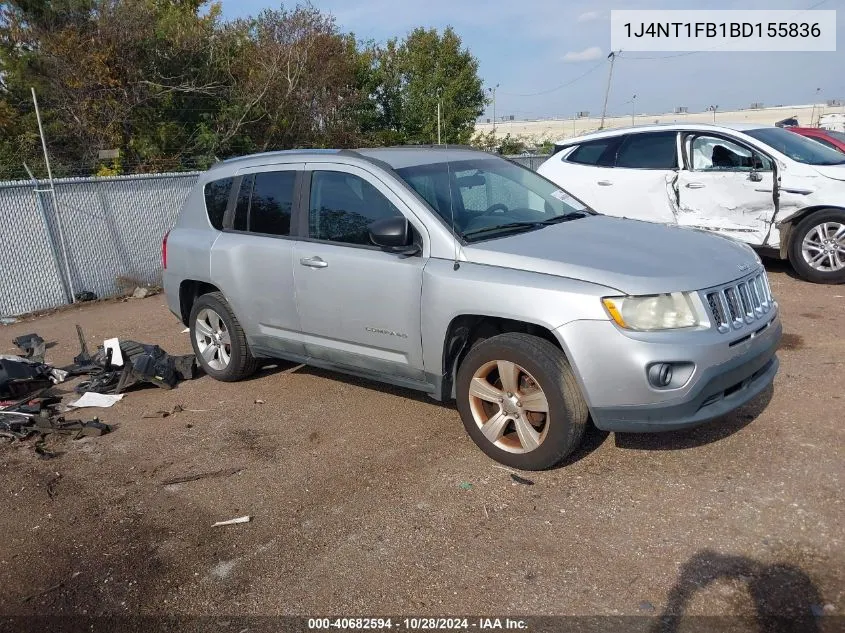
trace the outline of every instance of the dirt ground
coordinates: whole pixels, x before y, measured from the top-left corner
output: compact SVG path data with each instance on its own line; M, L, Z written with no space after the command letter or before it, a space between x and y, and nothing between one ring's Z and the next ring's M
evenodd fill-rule
M3 500L0 510L0 615L54 614L357 615L777 615L806 618L798 630L841 630L845 608L842 475L845 398L845 288L812 285L793 279L782 265L772 264L769 276L785 322L780 371L773 389L730 417L691 431L654 435L610 435L591 429L584 447L560 469L526 475L535 485L517 484L471 443L454 409L412 392L286 364L266 369L247 382L224 385L205 376L168 392L151 387L130 393L112 409L80 412L117 426L109 436L54 442L60 456L45 460L34 453L33 442L0 445ZM34 331L54 343L46 358L59 366L78 353L74 324L82 324L91 346L113 336L158 344L171 353L190 353L189 339L160 297L83 306L0 328L0 353L15 353L12 338ZM243 469L237 474L167 486L167 479L222 469ZM178 405L186 410L161 420L141 416ZM212 528L212 522L250 514L250 523Z

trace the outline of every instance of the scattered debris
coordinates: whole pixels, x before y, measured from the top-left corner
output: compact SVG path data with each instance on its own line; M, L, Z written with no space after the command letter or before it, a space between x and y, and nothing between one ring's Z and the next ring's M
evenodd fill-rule
M44 459L52 459L58 457L59 453L53 451L45 447L45 443L43 437L35 443L34 449L36 453L40 457ZM48 496L53 497L52 491L48 483Z
M44 590L31 595L27 596L22 599L22 602L25 603L48 594L52 592L65 586L67 581L62 581ZM82 573L77 571L72 574L69 580L73 580Z
M212 527L224 526L250 522L251 518L249 515L223 521L219 521L213 524Z
M655 612L655 607L651 602L647 601L641 601L638 606L639 610L646 612Z
M136 299L142 299L147 297L151 295L152 293L150 289L145 287L138 286L134 291L131 296L131 298Z
M25 353L24 358L40 363L44 362L46 351L46 344L43 338L37 334L33 333L13 338L13 344Z
M68 408L85 408L89 407L108 408L112 406L121 400L125 394L105 394L93 392L85 392L79 399L68 404Z
M64 381L68 377L68 372L54 368L48 365L18 356L6 355L0 355L0 399L20 398L39 390L47 388L53 385Z
M464 490L470 490L473 488L473 484L468 482L461 482L459 485L460 488Z
M524 485L528 486L532 486L536 483L534 481L520 476L513 473L509 474L515 483Z
M107 339L94 356L89 353L81 329L77 326L81 349L80 353L74 360L75 366L69 370L74 374L89 373L90 379L77 386L76 391L81 394L87 391L102 393L122 393L129 388L138 384L149 383L165 389L172 389L179 381L197 378L198 370L196 359L194 355L171 356L158 346L116 339Z
M75 294L74 297L77 302L85 302L94 301L98 298L96 294L90 291L82 291Z
M489 515L486 506L486 504L483 505L484 514L486 519L489 519Z
M518 476L519 472L517 471L507 467L494 464L493 463L492 467L498 469L503 470L510 473L517 474Z
M262 399L257 399L253 402L256 404L265 404L265 401Z
M190 328L187 327L180 332L182 333L190 333Z
M0 325L10 325L14 324L18 322L18 319L14 317L0 317Z
M58 483L62 477L60 473L56 472L54 477L47 483L46 488L47 493L49 498L52 499L57 495L55 488Z
M207 478L216 478L229 476L237 474L244 470L243 466L235 468L231 468L185 476L178 477L160 482L164 486L194 481Z

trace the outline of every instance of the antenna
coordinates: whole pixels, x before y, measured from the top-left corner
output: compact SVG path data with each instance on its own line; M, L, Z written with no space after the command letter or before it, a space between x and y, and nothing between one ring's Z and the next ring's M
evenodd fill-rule
M447 167L447 180L449 199L451 226L455 242L455 246L453 270L457 271L460 267L459 258L458 235L455 226L453 196L451 176L450 161L447 159L446 163Z

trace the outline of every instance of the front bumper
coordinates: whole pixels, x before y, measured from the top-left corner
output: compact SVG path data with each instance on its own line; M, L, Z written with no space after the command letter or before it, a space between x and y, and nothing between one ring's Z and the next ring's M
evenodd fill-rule
M602 430L622 432L649 432L674 430L695 426L729 413L747 403L771 385L780 365L775 353L782 335L782 326L776 310L767 316L766 327L749 338L741 339L749 332L726 335L713 331L638 334L624 333L611 322L579 321L560 328L559 334L579 379L595 425ZM655 389L646 379L646 367L652 362L692 362L696 367L685 385L676 389Z

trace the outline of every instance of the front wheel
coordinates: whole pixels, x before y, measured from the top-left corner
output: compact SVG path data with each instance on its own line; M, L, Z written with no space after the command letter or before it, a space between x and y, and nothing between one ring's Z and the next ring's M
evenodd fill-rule
M845 211L837 209L827 209L812 213L795 226L789 250L789 259L793 267L800 277L811 282L826 284L836 284L845 282Z
M521 333L505 333L484 340L471 348L457 371L457 406L468 434L486 455L503 464L525 470L543 470L558 464L580 444L586 428L588 411L571 367L561 350L547 340Z

